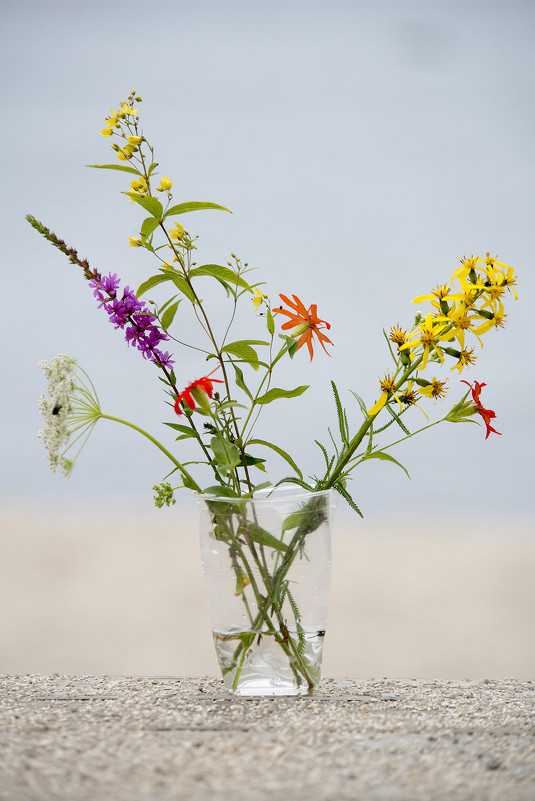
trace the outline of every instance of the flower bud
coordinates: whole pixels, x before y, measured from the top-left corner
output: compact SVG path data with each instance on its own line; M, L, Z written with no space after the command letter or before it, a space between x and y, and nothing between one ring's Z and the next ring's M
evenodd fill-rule
M202 412L206 414L210 414L210 402L208 397L205 391L200 386L196 386L190 391L195 401L197 406L197 410Z

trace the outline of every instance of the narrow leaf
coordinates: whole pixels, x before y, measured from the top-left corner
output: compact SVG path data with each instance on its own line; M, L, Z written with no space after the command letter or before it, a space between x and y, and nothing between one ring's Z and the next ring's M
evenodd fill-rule
M392 456L381 451L375 451L367 455L365 455L361 461L363 461L374 458L378 459L392 462L399 466L406 474L410 480L410 476L406 468Z
M272 548L279 551L284 552L288 550L288 546L263 528L253 523L248 523L246 529L244 527L240 527L239 532L242 536L248 533L253 541L264 546Z
M193 304L197 303L196 302L195 294L186 280L183 276L176 272L167 270L169 271L164 271L169 274L171 280L174 284L188 299Z
M208 202L198 202L194 201L192 202L187 202L176 205L168 209L165 214L165 217L202 210L220 210L232 213L230 210L220 205Z
M245 384L242 370L234 363L232 363L236 374L236 385L246 393L251 400L253 400L253 395Z
M292 390L286 390L278 388L272 388L262 396L256 398L255 403L263 405L271 402L274 400L284 398L291 398L299 396L305 392L309 387L309 384L304 386L300 386Z
M163 282L171 280L172 276L165 274L159 274L151 277L141 284L138 289L136 295L138 298L154 287Z
M101 169L107 169L130 173L133 174L138 175L142 174L136 169L125 165L111 164L109 165L84 165L87 167Z
M189 273L189 277L198 276L211 276L228 283L236 284L247 290L251 289L248 283L231 269L220 265L212 264L206 264L192 269Z
M275 329L275 325L273 315L270 309L268 307L267 312L267 327L268 331L272 336L274 333Z
M247 445L255 444L262 445L271 449L280 455L295 471L298 475L301 480L303 478L302 473L288 453L278 446L266 441L259 439L251 439L247 441Z
M404 432L406 435L410 435L410 432L403 422L401 420L398 414L396 414L390 406L389 404L386 404L386 408L393 418Z
M161 318L161 324L163 328L166 332L173 321L180 301L177 301L165 311Z
M336 483L334 488L347 502L353 510L357 512L362 519L364 517L361 511L353 499L344 487L340 483Z

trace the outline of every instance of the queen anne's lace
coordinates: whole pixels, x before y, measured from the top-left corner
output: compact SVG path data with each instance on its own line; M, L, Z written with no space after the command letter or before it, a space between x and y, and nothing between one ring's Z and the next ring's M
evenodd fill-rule
M68 418L71 407L71 397L75 389L75 361L61 353L49 362L45 360L38 363L48 382L47 389L48 395L41 394L38 408L45 419L45 426L39 431L38 435L44 442L48 455L50 469L55 472L58 468L64 476L68 476L74 463L59 452L69 443L70 433Z

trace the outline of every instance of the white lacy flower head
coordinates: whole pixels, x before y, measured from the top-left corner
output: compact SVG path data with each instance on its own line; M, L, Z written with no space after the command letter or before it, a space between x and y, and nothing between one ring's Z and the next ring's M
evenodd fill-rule
M81 378L78 372L80 368L76 364L75 360L63 354L59 354L50 361L42 360L39 365L47 380L47 394L42 393L39 403L39 409L45 420L45 425L37 434L43 441L47 450L50 469L55 472L58 468L65 477L69 476L77 455L72 458L67 458L66 453L73 444L85 433L89 434L100 415L100 409L96 396ZM72 433L82 428L81 433L71 442Z

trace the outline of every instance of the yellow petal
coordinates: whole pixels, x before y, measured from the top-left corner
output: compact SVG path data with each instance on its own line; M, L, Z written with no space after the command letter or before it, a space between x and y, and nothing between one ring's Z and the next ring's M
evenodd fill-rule
M369 416L376 415L384 406L387 400L388 396L388 392L384 391L379 399L367 412Z

